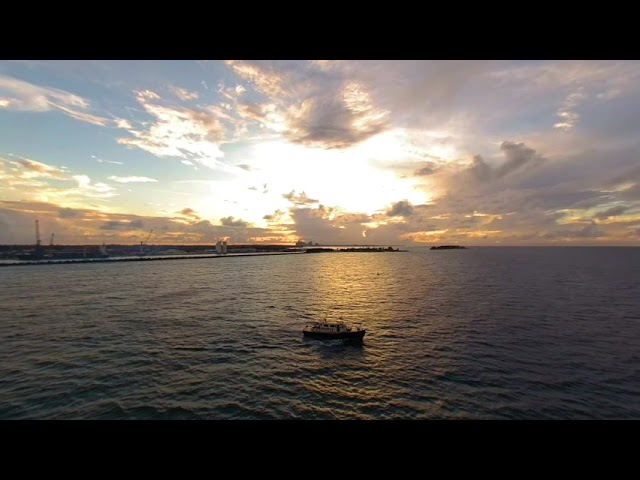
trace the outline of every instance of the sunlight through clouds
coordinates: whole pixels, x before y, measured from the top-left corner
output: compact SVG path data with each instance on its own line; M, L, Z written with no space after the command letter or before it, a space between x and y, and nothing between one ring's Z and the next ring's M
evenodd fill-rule
M0 62L0 200L20 228L12 229L12 238L30 238L34 207L44 217L63 208L70 241L82 243L108 233L110 240L130 241L141 234L139 226L165 228L158 241L206 242L223 236L237 242L268 241L293 243L302 237L328 243L463 243L477 245L634 245L640 236L640 138L640 63L635 61L539 61L232 60L199 62L186 61ZM82 217L85 227L73 227Z

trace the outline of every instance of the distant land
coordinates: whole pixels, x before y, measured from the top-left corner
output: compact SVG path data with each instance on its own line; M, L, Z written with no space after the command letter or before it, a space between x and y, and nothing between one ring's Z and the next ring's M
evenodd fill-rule
M456 245L443 245L441 246L433 246L429 249L432 250L436 250L455 249L466 249L467 247Z
M64 263L83 261L87 262L92 261L157 260L179 258L198 258L224 256L277 254L298 253L345 252L403 252L398 248L366 245L343 247L294 247L290 245L257 244L251 245L227 245L225 241L224 250L219 250L215 245L151 245L143 243L139 245L66 245L0 245L0 266L15 265L14 263L7 264L3 262L18 260L19 264Z

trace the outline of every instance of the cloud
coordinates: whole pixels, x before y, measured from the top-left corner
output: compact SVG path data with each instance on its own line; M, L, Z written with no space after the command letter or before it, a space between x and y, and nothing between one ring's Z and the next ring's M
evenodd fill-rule
M129 231L133 230L136 231L142 229L144 226L144 222L141 220L132 220L128 221L108 221L99 226L100 230L122 230Z
M402 200L393 204L390 210L387 211L387 215L391 217L396 216L402 216L407 217L413 215L414 209L410 202L406 200Z
M262 193L265 194L269 192L268 188L268 184L264 183L262 189ZM259 188L255 186L251 186L253 187L248 187L249 190L255 191L259 191ZM287 198L286 195L285 198ZM290 195L292 194L287 194Z
M330 70L338 65L338 61L332 60L311 60L310 63L313 68L317 68L320 70L325 71Z
M285 219L286 215L286 213L280 210L276 210L273 214L268 214L263 216L263 220L264 219L270 222L281 222Z
M294 190L287 194L283 194L282 197L297 205L306 205L310 204L319 203L319 201L314 199L309 198L304 191L297 195ZM265 191L266 189L266 183L265 185Z
M433 163L432 164L431 162L426 165L416 170L414 173L415 176L425 176L430 175L436 172L436 168Z
M121 183L140 183L153 182L157 182L158 180L152 178L139 176L128 176L124 177L118 176L110 176L108 178L116 182Z
M281 76L269 70L266 66L262 67L245 62L229 60L225 62L236 74L242 78L251 82L257 91L268 96L278 96L283 93L282 86L283 80Z
M301 104L292 106L288 112L288 136L293 142L311 146L317 146L325 148L345 148L361 142L388 129L386 119L388 112L377 108L372 104L369 95L366 91L364 86L352 83L344 86L342 91L330 92L319 98L313 98L305 99Z
M578 236L582 237L593 238L602 237L606 235L604 233L593 220L591 223L580 230Z
M89 199L106 199L117 195L114 188L104 183L93 183L88 175L75 175L63 167L56 167L32 160L23 158L14 160L7 160L0 158L0 193L10 193L15 197L25 200L65 201L66 206L75 206L82 205Z
M467 155L476 153L486 158L485 145L502 132L523 140L539 132L552 140L551 144L537 143L534 147L568 144L579 145L574 134L580 120L580 132L592 128L595 122L606 126L617 122L631 135L637 114L628 106L636 103L634 96L626 104L613 107L608 115L599 115L598 110L623 98L640 93L640 66L637 62L621 61L368 61L288 61L236 61L226 63L248 90L242 98L228 93L228 113L243 120L241 131L256 124L290 141L321 148L348 148L393 129L421 132L437 131L456 139L455 147ZM623 120L615 113L625 108L632 121ZM552 135L560 129L572 134L560 140Z
M121 118L116 118L115 123L116 127L122 129L128 130L133 129L131 122L125 119Z
M8 228L0 228L0 244L33 244L35 219L39 219L41 232L55 232L56 243L65 244L106 244L138 245L148 234L149 230L153 229L153 244L214 244L218 238L226 238L234 243L295 242L295 237L270 229L250 227L215 225L208 221L195 218L186 222L184 217L143 216L133 214L111 213L105 209L99 210L87 208L68 209L57 204L45 202L0 201L0 223L6 224Z
M233 216L228 216L230 217L225 217L220 219L220 221L223 226L232 227L245 227L249 226L249 223L240 219L235 220Z
M234 107L234 111L246 121L257 122L263 126L281 134L294 143L324 148L345 148L361 142L388 128L387 119L389 111L376 107L366 85L361 82L350 80L339 70L326 70L327 74L319 75L313 65L297 62L283 62L272 64L261 62L233 62L226 63L238 76L249 82L256 91L267 97L267 103L241 102L236 95L227 95Z
M640 183L636 183L622 190L617 193L618 197L622 200L634 201L636 202L640 201Z
M342 233L338 228L334 226L330 218L331 210L323 206L316 208L292 208L289 213L295 224L294 228L297 235L303 239L316 241L324 244L329 243L334 239L339 241Z
M194 218L199 218L199 215L193 209L189 208L185 208L178 212L176 212L182 214L182 215Z
M49 181L69 179L69 174L62 168L49 165L29 159L21 158L10 160L0 158L0 193L4 190L19 192L22 194L36 193L37 189L47 186Z
M527 165L543 162L545 160L532 149L524 145L524 143L516 143L508 141L504 141L500 146L500 149L504 154L507 160L494 171L498 177L502 177L511 173Z
M434 243L457 240L474 244L545 244L564 243L603 244L617 241L626 242L629 222L635 218L633 212L640 210L640 197L633 199L627 194L634 186L640 171L637 167L637 150L622 148L601 150L589 149L576 155L547 158L523 142L505 141L500 144L499 152L503 158L488 156L486 161L478 154L467 164L455 162L439 164L438 170L429 176L430 183L422 188L429 189L432 198L428 206L414 207L414 212L401 223L406 231L402 237L412 241ZM592 223L593 219L600 219L601 223Z
M60 178L64 178L67 174L63 169L47 165L43 163L28 159L22 158L13 162L21 165L23 169L23 176L32 177Z
M108 198L117 195L114 188L104 183L99 182L97 183L92 183L90 178L86 175L72 175L72 177L77 183L79 189L87 196L99 198Z
M195 100L199 98L199 94L197 92L193 92L179 87L171 87L171 89L175 95L179 98L184 101Z
M123 162L107 160L99 158L94 155L93 155L90 157L94 159L99 163L105 163L112 164L121 165L125 164Z
M566 99L556 113L561 119L562 121L555 124L553 127L566 131L574 127L579 118L579 114L575 113L574 109L582 102L585 100L585 95L580 91L569 94Z
M590 223L577 230L573 229L559 228L547 231L540 236L543 238L553 240L564 239L568 240L575 239L595 239L607 236L606 235L593 220Z
M210 198L207 215L212 219L240 217L270 225L268 230L254 232L262 238L296 230L293 215L301 222L300 231L319 232L316 240L335 241L365 232L368 242L402 238L424 241L437 238L490 244L494 241L603 244L628 237L640 210L640 144L636 133L640 118L640 63L632 61L508 61L504 62L356 61L244 61L190 66L210 74L207 94L185 69L171 78L157 75L164 67L149 61L143 77L128 69L137 93L130 98L132 105L116 105L123 97L114 90L89 88L77 92L101 92L99 97L85 97L1 77L0 106L8 120L17 114L11 110L55 112L94 123L98 101L119 109L105 116L123 145L196 168L198 184L167 183L168 192L152 189L147 205L165 209L167 230L191 240L210 232L243 235L255 227L213 225L176 212L184 205L196 204L199 196ZM76 157L63 158L63 144L46 163L6 156L0 163L0 198L44 200L78 210L92 204L104 212L113 195L133 190L114 183L135 173L118 168L118 177L68 169ZM40 71L10 64L2 72L25 71L34 79ZM41 78L67 80L63 65ZM117 209L136 208L140 199L129 197ZM235 186L220 181L224 175L240 177L243 181ZM202 96L195 100L193 92L172 85L196 86ZM249 203L259 198L264 210L253 211ZM194 170L177 168L176 180ZM85 217L61 218L57 211L53 214L61 223ZM260 217L279 208L285 214ZM108 216L100 222L130 220ZM318 207L329 199L333 207ZM165 90L143 90L154 85ZM75 135L60 140L76 141ZM354 211L340 209L348 204Z
M158 157L174 157L182 159L182 163L190 162L197 163L213 169L219 168L224 165L219 161L225 154L220 150L220 145L225 139L225 129L219 119L213 114L187 108L163 106L158 103L163 100L155 92L147 91L138 91L136 97L138 102L154 120L140 125L138 128L125 128L133 137L122 137L118 139L118 143L131 147L136 147L149 152Z
M292 223L287 227L292 229L296 236L307 241L311 240L323 244L360 244L365 243L363 234L366 230L365 223L371 220L370 216L358 213L345 212L337 207L330 207L321 205L316 208L294 206L289 209L289 215ZM287 217L281 212L280 218L276 219L282 222Z
M82 213L78 210L73 209L69 208L63 208L59 210L59 215L58 213L59 218L63 218L65 219L72 218L76 218L80 216L81 214Z
M38 112L43 112L53 110L58 110L71 117L85 122L100 126L106 126L110 124L111 120L86 112L91 106L86 99L63 90L38 86L15 78L0 74L0 95L1 99L0 108L11 110Z
M594 217L603 220L609 219L607 218L618 216L629 210L632 207L625 205L618 205L607 209L603 211L598 212Z
M538 95L548 95L550 91L568 91L569 95L563 100L563 105L572 107L585 100L588 95L597 100L611 100L638 88L637 81L640 76L638 65L633 62L605 61L554 61L552 62L519 62L506 64L503 68L499 68L488 74L497 82L502 92L514 89L518 94L525 92L535 96L537 101Z

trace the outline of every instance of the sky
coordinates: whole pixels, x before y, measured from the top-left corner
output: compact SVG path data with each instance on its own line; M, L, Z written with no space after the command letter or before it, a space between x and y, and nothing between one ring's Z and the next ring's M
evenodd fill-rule
M640 61L358 61L326 60L292 61L0 61L0 244L34 244L36 218L44 245L54 233L56 244L137 244L151 235L150 244L212 244L221 239L234 244L287 244L301 240L327 244L514 246L543 245L640 245Z

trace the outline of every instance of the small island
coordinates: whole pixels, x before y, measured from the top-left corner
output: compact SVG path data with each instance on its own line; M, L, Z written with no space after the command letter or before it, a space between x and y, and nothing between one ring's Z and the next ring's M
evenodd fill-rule
M443 245L441 246L433 246L429 249L432 250L436 250L455 249L466 249L467 247L456 245Z

